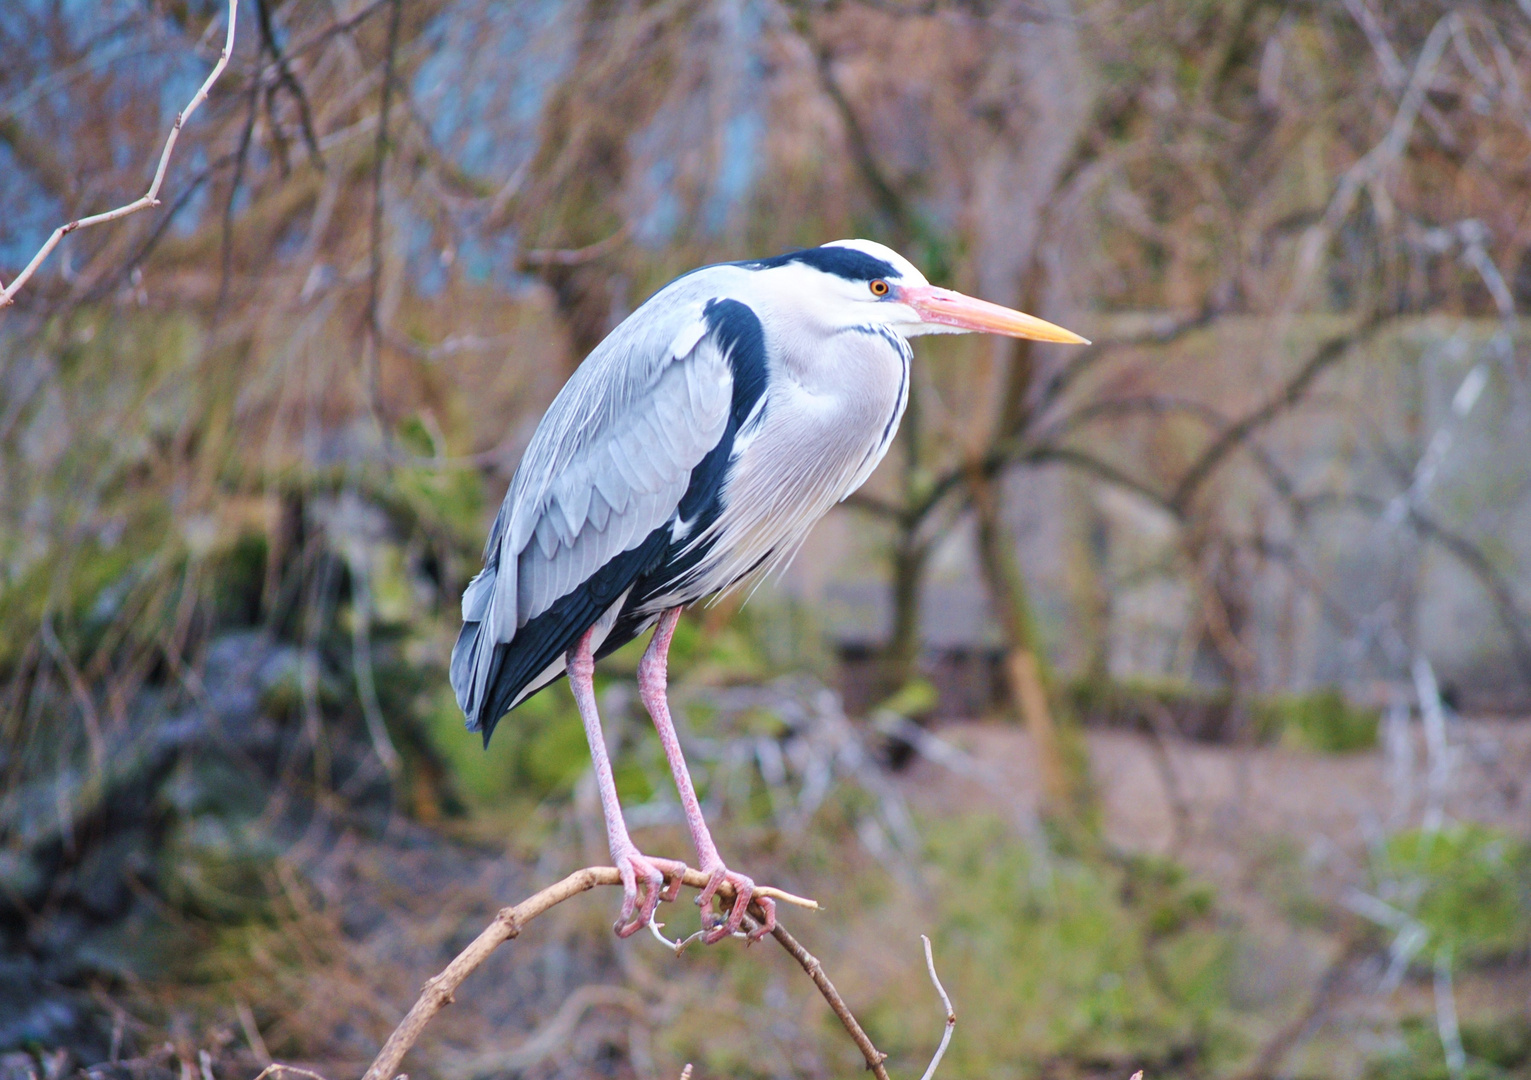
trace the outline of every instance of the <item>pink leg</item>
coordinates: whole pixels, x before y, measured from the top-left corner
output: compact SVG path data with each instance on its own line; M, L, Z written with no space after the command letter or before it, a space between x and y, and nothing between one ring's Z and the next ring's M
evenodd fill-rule
M737 931L745 915L755 886L750 878L727 869L720 857L704 819L670 714L667 701L667 654L680 613L678 606L661 614L651 642L638 667L639 693L653 720L672 771L703 872L709 875L709 882L697 899L705 913L722 881L728 880L735 888L735 900L726 921L708 931L704 940L712 944ZM775 906L772 900L761 896L757 900L766 920L749 938L757 940L775 928Z
M627 937L649 923L661 899L674 900L686 869L683 863L643 856L632 842L623 818L597 710L593 686L594 661L590 643L593 630L583 635L566 657L569 680L585 729L601 797L611 855L622 879L624 898L619 919L613 928L619 937ZM643 886L643 900L640 908L638 901L638 883L641 876ZM671 889L663 889L666 876L672 879Z

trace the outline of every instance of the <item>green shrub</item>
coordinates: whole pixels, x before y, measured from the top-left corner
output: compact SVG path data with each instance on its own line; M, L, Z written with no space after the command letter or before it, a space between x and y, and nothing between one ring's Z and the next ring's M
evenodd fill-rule
M1166 723L1186 737L1219 742L1247 736L1258 742L1280 742L1291 747L1333 753L1374 748L1380 719L1378 710L1351 705L1337 687L1327 687L1310 693L1260 696L1237 702L1229 689L1200 686L1175 680L1138 678L1119 681L1079 678L1067 686L1068 704L1090 725L1150 731L1161 730Z
M1508 1017L1488 1023L1462 1023L1460 1034L1467 1061L1462 1080L1523 1080L1531 1075L1531 1022L1523 1017ZM1366 1071L1367 1080L1451 1080L1434 1017L1410 1017L1400 1024L1401 1046L1372 1061Z
M1531 945L1531 846L1503 831L1475 823L1463 823L1433 832L1414 830L1395 835L1386 845L1378 872L1380 897L1416 918L1430 934L1429 949L1448 948L1457 962L1498 959Z
M1251 711L1261 717L1260 728L1277 735L1282 743L1289 746L1326 753L1339 753L1369 749L1376 746L1380 715L1378 709L1353 706L1337 687L1328 687L1306 694L1272 696L1257 700Z
M951 1076L1031 1076L1037 1062L1062 1059L1125 1065L1193 1059L1208 1066L1235 1049L1225 1036L1232 939L1216 922L1214 893L1168 859L1142 858L1120 865L1092 858L1046 857L1044 864L1005 823L965 815L928 825L929 861L942 885L934 941L943 980L955 1001L985 1003L967 1013L948 1059ZM920 1052L906 1043L929 1032L930 998L917 990L919 973L910 971L910 982L892 985L866 1016L883 1049L900 1047L900 1056L918 1060Z

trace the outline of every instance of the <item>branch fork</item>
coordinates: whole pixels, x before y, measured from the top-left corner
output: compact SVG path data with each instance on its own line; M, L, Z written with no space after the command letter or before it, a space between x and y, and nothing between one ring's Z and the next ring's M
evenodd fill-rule
M518 936L527 923L564 901L598 886L621 886L620 876L615 867L600 866L583 868L516 905L502 908L487 927L443 971L426 981L414 1006L391 1034L362 1080L393 1080L404 1057L433 1017L454 1000L457 987L501 944ZM826 974L820 963L779 922L771 934L812 980L856 1044L876 1080L890 1080L884 1064L888 1056L876 1048ZM939 1047L921 1080L931 1080L948 1046L957 1017L937 976L929 940L922 935L928 973L941 999L946 1025ZM820 910L816 901L767 886L756 886L755 895L807 910ZM688 868L683 876L683 885L699 891L707 886L709 876ZM670 942L651 919L649 929L678 954L692 939ZM746 933L759 927L764 913L754 906L743 922ZM717 892L724 901L733 897L733 885L725 881Z

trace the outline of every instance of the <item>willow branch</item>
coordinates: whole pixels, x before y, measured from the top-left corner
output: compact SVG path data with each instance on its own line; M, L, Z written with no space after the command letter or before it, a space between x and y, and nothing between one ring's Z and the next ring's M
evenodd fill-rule
M178 113L163 148L151 185L145 194L135 201L105 212L72 221L57 228L17 277L0 291L0 309L10 305L16 295L65 236L80 229L120 219L144 209L160 205L159 194L175 147L184 124L206 99L212 86L225 70L234 48L238 0L229 0L228 21L225 44L214 67L185 108Z

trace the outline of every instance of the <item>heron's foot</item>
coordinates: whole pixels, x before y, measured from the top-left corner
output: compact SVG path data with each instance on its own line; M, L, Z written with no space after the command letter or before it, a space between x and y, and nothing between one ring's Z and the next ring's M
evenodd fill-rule
M618 937L626 938L650 923L660 902L671 902L676 899L683 884L687 866L679 861L645 856L630 843L612 853L622 882L624 897L619 917L613 928Z
M713 944L738 932L753 897L765 919L748 934L748 941L752 943L771 932L776 927L775 904L769 897L754 897L755 884L751 878L728 869L720 862L701 869L710 876L708 882L696 900L702 910L705 933L703 939L708 944ZM734 893L733 903L726 917L710 926L712 900L725 880L732 886Z

